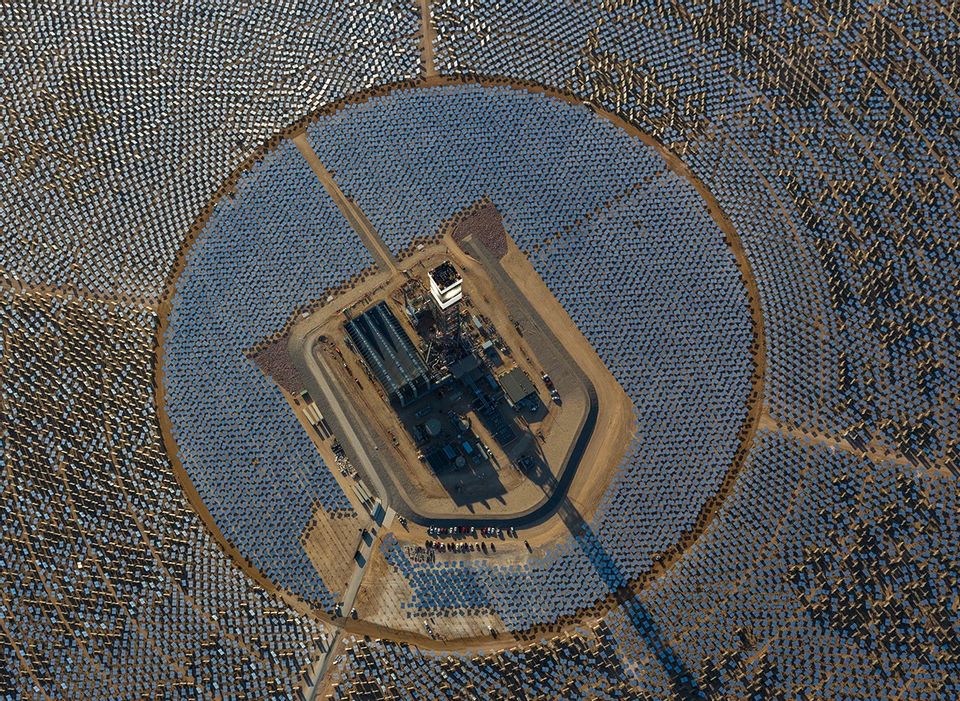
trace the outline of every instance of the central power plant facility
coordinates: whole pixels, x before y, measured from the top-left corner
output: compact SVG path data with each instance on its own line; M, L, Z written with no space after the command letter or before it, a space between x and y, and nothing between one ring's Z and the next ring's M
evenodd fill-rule
M529 447L528 443L513 451L519 437L530 433L532 420L539 426L550 409L543 404L527 372L510 359L511 368L497 377L495 372L513 353L493 324L484 320L464 290L464 277L451 261L446 260L428 269L425 277L409 276L399 290L403 303L398 306L407 323L401 322L386 300L381 300L344 324L351 345L382 389L400 425L421 459L438 474L456 473L460 491L469 491L468 482L482 478L470 468L491 463L498 469L508 463L523 469L535 463L533 456L523 454ZM381 415L375 401L366 401L364 412ZM551 396L559 399L551 380ZM400 440L387 428L394 441ZM362 390L360 381L353 382Z

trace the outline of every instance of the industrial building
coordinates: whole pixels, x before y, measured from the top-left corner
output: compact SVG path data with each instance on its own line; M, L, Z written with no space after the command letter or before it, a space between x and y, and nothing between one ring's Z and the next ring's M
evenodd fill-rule
M535 393L536 389L526 374L518 367L516 367L498 378L500 385L503 389L508 403L512 406L516 406L528 397Z
M400 407L404 407L427 393L431 386L427 367L397 319L385 302L380 302L346 324L346 330L360 353L386 392L391 402Z

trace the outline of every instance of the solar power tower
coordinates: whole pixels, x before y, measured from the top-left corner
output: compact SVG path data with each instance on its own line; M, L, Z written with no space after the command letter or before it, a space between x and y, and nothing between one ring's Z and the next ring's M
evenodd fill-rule
M429 271L431 296L434 304L437 330L445 339L455 340L459 334L460 303L463 297L462 287L463 281L461 276L454 266L447 260Z

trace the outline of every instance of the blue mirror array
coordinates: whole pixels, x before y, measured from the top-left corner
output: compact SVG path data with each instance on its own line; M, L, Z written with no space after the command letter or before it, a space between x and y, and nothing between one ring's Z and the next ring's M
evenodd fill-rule
M333 611L338 595L325 583L300 544L301 535L316 511L354 515L352 506L274 382L249 357L249 351L284 328L297 311L325 300L328 293L374 262L292 141L286 139L241 179L234 197L220 201L190 252L178 284L164 338L166 406L180 462L224 536L268 578L318 608Z

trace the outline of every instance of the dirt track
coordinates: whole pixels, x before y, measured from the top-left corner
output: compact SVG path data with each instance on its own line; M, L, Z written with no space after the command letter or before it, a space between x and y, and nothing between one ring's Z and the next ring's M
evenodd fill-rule
M421 27L420 38L421 60L424 76L428 78L437 75L434 58L434 42L437 37L436 31L432 21L430 6L430 0L418 0L418 6L421 17Z
M379 269L392 273L396 272L396 260L375 230L371 222L355 203L345 195L330 173L321 162L309 143L305 132L291 138L298 149L310 165L323 186L360 238L365 246L374 258Z

